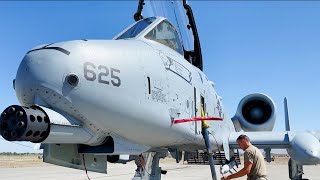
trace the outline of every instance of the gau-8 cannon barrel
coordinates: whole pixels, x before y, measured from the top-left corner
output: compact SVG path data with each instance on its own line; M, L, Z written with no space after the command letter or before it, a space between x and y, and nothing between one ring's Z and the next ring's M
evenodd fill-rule
M3 138L9 141L28 141L36 143L60 143L83 144L100 144L103 139L98 135L94 133L89 129L82 126L80 122L68 115L63 115L51 109L39 106L24 107L17 105L12 105L5 109L2 113L0 119L0 133Z
M12 105L7 108L2 112L0 120L0 131L3 138L9 141L23 141L40 142L47 138L49 134L50 128L50 124L49 117L41 110L35 107L37 106L31 107L24 107L16 105Z

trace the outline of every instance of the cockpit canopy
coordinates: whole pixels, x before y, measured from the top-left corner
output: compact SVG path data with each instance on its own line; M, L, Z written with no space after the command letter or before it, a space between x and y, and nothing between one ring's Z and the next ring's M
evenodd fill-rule
M156 18L154 17L150 17L141 20L137 22L115 39L124 39L133 38L135 37L142 31L156 20Z
M183 55L183 51L182 44L176 29L175 28L169 21L164 18L158 17L148 17L150 18L146 18L139 21L134 24L129 28L116 37L117 41L119 39L139 38L143 38L157 42L162 44L174 50Z

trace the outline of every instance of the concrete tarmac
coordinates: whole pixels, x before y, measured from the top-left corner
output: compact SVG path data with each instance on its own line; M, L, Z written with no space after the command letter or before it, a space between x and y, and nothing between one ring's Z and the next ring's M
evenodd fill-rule
M11 180L36 180L40 179L53 180L57 179L70 180L84 180L88 179L84 170L78 170L67 168L46 164L42 166L36 167L10 168L0 168L0 179ZM161 163L160 165L163 170L167 170L169 172L161 177L164 180L207 180L211 179L210 169L208 165L199 165L177 164L170 162L166 163ZM132 179L136 167L134 163L131 162L125 165L121 164L108 164L108 174L104 174L98 173L88 172L88 175L91 180L128 180ZM272 164L267 164L268 175L268 179L275 180L283 180L288 179L288 168L286 164L274 164L270 163ZM319 165L315 166L304 166L304 171L305 175L304 178L312 180L320 180L320 166ZM219 166L216 166L216 171L218 176L217 180L221 178L221 175L219 173ZM244 180L247 178L243 177L239 180Z

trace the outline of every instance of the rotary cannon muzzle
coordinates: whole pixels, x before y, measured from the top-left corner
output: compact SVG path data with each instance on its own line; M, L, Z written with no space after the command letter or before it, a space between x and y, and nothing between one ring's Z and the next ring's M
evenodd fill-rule
M45 112L35 106L31 107L24 107L16 105L12 105L5 109L2 113L0 117L0 133L5 140L12 141L23 141L40 142L44 140L49 135L50 125L49 118Z

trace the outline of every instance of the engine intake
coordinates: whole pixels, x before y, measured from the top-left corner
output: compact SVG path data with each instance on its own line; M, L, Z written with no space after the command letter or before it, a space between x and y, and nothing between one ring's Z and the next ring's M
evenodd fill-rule
M237 131L243 130L246 131L270 131L273 129L275 120L276 118L276 108L275 104L272 99L268 96L264 94L256 93L248 95L241 100L238 106L237 111L235 115L232 119L235 127Z

